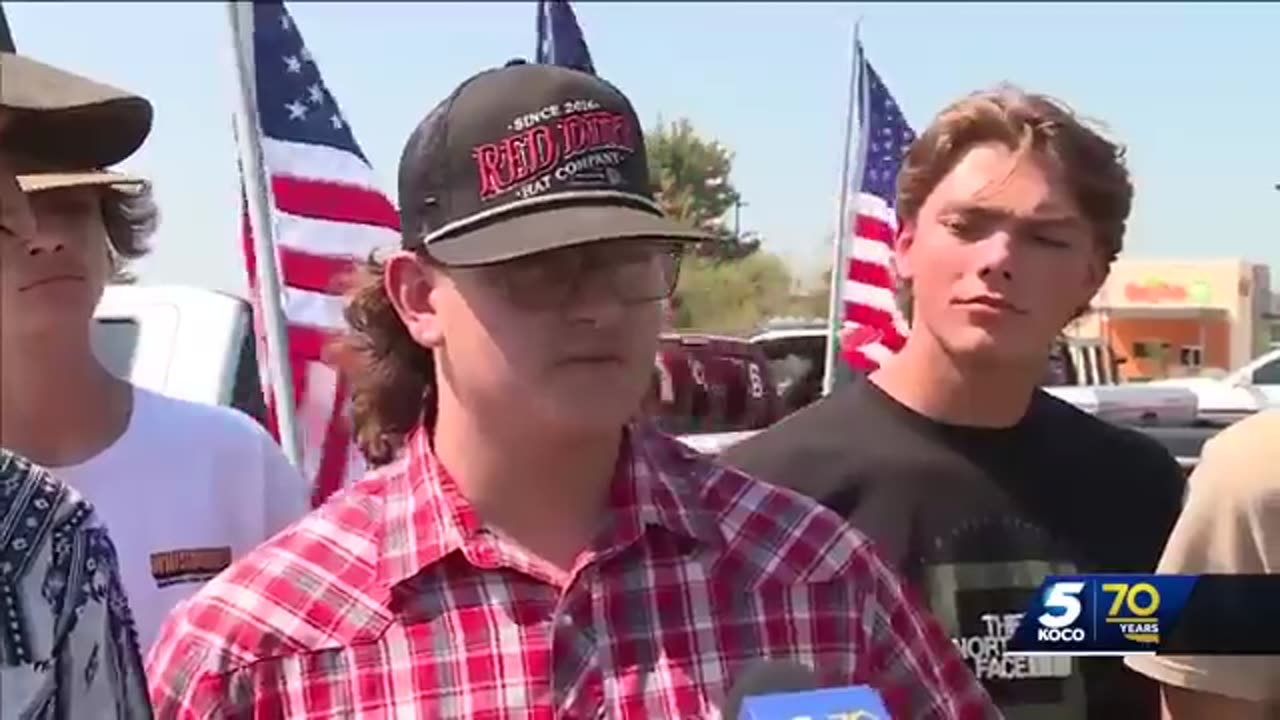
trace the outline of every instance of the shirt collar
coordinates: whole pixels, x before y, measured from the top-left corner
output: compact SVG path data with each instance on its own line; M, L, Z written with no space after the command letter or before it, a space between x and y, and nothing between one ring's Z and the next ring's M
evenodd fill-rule
M611 549L637 541L652 528L659 528L689 541L717 545L724 540L714 513L704 508L701 499L702 479L715 468L694 450L644 424L627 427L623 450L608 498L609 525L602 539ZM385 499L380 548L379 571L387 586L394 586L463 547L483 529L477 514L431 449L428 431L421 427L406 439L402 469L392 480Z
M615 531L615 539L621 542L634 539L650 528L660 528L684 538L714 545L724 540L716 516L704 507L701 494L706 485L704 481L707 473L715 469L702 455L674 439L661 433L648 424L636 424L627 429L626 444L610 495L609 508L613 513L617 530L629 529L631 537L620 536Z

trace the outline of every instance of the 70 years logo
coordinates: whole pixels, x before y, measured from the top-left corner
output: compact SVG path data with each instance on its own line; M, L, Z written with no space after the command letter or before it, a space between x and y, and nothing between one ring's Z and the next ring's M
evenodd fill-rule
M1044 583L1010 642L1008 655L1113 655L1153 653L1160 643L1162 627L1167 627L1177 616L1195 583L1194 578L1185 576L1129 575L1088 575L1071 577L1051 576Z

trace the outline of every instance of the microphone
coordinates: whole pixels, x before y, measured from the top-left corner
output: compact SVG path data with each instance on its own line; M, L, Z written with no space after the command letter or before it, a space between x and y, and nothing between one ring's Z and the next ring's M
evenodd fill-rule
M812 718L839 718L843 720L890 720L888 712L878 692L867 686L852 686L833 688L822 688L815 672L806 666L792 661L762 660L747 669L727 695L722 715L723 720L798 720Z
M817 689L820 685L817 674L805 665L791 661L775 660L760 660L748 667L728 693L722 714L723 720L738 720L751 717L743 714L745 701L750 697L781 693L789 693Z

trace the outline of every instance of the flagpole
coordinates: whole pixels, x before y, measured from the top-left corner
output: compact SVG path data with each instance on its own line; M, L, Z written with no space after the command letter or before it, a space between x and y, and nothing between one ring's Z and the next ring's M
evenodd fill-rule
M546 21L546 0L537 0L536 9L536 45L534 57L534 63L540 63L549 62L551 58L544 58L543 49L545 45Z
M843 287L848 265L849 214L849 199L854 190L851 175L851 162L853 158L853 131L858 106L862 60L860 41L860 30L861 18L855 22L850 41L850 72L837 209L829 298L828 333L822 391L824 396L830 394L834 388L841 359L839 338L844 319L843 296ZM853 175L861 176L862 158L860 152Z
M303 467L295 414L292 371L287 352L288 344L271 210L272 203L260 139L259 121L256 108L256 85L253 70L253 3L227 0L239 90L237 111L235 115L237 143L239 151L248 213L253 235L259 304L267 346L266 353L270 381L274 395L276 420L280 443L288 459L297 467Z

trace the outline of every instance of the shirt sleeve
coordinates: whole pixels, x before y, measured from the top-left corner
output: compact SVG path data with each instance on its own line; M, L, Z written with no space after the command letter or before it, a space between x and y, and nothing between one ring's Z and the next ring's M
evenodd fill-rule
M1280 442L1280 413L1268 413L1244 420L1207 442L1200 463L1191 476L1186 504L1168 540L1157 572L1175 574L1266 574L1280 572ZM1280 700L1280 656L1136 656L1125 659L1130 667L1165 684L1252 701Z
M151 718L141 652L132 616L119 574L114 547L104 528L92 517L69 543L54 551L55 562L49 577L59 577L66 569L67 593L63 600L63 613L72 617L69 631L57 641L55 662L62 695L72 705L67 717L109 717L123 719Z
M973 675L944 631L891 570L872 552L868 552L866 562L875 592L869 595L862 616L862 638L859 646L865 649L859 673L861 679L881 693L891 718L907 720L981 720L1001 717L988 694Z

